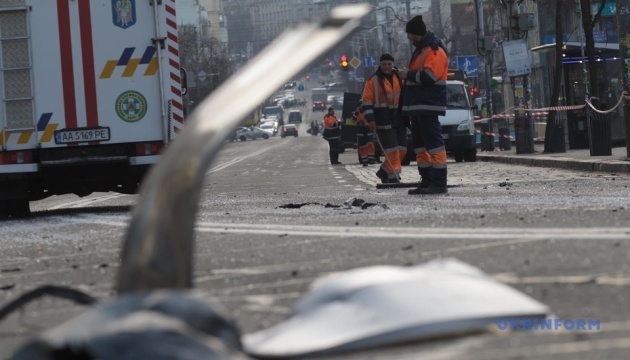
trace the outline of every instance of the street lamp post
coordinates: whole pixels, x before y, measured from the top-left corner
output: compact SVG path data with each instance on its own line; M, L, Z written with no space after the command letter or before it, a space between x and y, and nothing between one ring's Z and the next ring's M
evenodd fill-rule
M534 128L530 110L526 111L530 105L529 82L529 76L525 74L511 77L514 100L514 122L516 142L516 154L527 153L535 153L533 140ZM515 18L515 14L514 7L516 0L506 0L506 4L508 13L508 41L512 39L512 32L515 26L514 22Z

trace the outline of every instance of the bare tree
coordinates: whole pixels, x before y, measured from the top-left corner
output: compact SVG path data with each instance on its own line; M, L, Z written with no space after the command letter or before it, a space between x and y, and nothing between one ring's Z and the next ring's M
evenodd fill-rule
M229 59L222 45L215 37L209 36L204 36L195 25L181 25L178 30L178 35L181 66L187 69L189 73L189 81L195 79L195 86L189 94L189 101L195 104L205 97L233 73L233 68ZM206 76L199 77L199 73L205 73Z

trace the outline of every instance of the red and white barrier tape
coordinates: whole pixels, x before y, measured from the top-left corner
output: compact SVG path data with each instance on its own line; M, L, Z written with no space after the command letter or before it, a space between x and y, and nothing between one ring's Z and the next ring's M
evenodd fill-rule
M515 139L515 137L510 135L504 135L496 133L488 132L484 132L477 130L476 131L476 132L482 135L486 135L490 136L507 138L511 139Z
M541 120L547 118L550 111L560 111L577 110L582 109L587 105L585 104L581 105L565 106L557 106L544 108L532 109L523 109L523 111L532 113L532 117L536 120ZM475 122L482 122L486 120L493 119L513 119L515 116L515 114L507 114L506 113L494 115L489 118L482 118L476 117ZM630 97L627 97L629 101Z

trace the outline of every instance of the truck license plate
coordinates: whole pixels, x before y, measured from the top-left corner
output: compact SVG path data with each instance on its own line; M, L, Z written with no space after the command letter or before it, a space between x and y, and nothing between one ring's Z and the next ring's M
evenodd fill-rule
M63 130L55 131L55 144L62 144L83 142L102 141L110 141L110 128L106 127L100 127L98 128L87 128L67 129Z

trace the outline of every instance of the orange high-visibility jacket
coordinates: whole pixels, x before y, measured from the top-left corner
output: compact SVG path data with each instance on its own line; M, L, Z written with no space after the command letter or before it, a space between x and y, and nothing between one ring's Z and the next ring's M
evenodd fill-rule
M328 140L329 139L339 139L341 134L337 118L333 115L326 115L324 118L324 127L323 138Z
M410 70L407 75L403 92L402 109L402 114L411 116L426 115L445 115L446 107L446 83L448 71L448 57L444 49L440 46L431 46L440 42L433 34L433 38L423 39L423 43L415 51L412 57L409 68Z
M362 98L362 109L368 122L376 121L376 129L391 129L392 125L396 126L400 124L398 113L399 100L402 89L402 81L395 72L392 77L392 82L383 76L375 74L369 78L364 87Z

